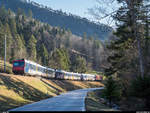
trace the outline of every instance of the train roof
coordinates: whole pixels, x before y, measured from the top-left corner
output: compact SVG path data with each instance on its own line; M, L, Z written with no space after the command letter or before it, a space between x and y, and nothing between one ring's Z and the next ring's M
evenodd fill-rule
M64 73L70 75L74 74L75 75L81 75L81 73L68 72L63 70L56 70L56 72L59 72Z
M81 75L88 76L94 76L96 75L90 74L83 74Z
M32 61L28 60L25 59L25 62L35 65L40 65Z
M55 71L55 69L49 68L47 67L48 70Z
M18 61L24 61L24 59L15 59L17 60L13 60L13 62Z
M47 68L39 64L29 60L24 59L26 60L24 61L30 64L35 65L39 67L45 68Z
M56 72L60 72L65 73L67 71L61 70L56 70Z

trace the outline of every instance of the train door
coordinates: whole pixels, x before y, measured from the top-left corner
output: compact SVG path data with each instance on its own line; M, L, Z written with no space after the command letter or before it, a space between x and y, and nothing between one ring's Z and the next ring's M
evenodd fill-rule
M82 73L81 75L81 80L83 81L84 80L83 75Z

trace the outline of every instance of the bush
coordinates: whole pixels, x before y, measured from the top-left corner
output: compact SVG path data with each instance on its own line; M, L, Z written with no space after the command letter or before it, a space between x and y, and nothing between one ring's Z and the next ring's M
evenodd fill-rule
M139 76L135 77L137 78L133 80L131 84L131 88L130 91L131 89L130 93L132 97L133 96L143 99L145 103L145 107L150 109L150 101L149 103L150 99L150 76L143 75L145 76L143 77Z
M111 106L112 108L112 101L118 100L120 98L121 94L121 88L118 82L119 81L114 80L110 75L106 81L107 82L103 84L105 85L103 92L102 90L102 96L108 100L110 108Z

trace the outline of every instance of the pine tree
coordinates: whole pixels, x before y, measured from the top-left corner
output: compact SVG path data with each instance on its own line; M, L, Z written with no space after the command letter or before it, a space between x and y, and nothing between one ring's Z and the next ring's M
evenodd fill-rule
M17 32L16 22L14 18L10 19L9 20L9 25L11 29L12 36L13 36L18 33Z
M74 58L72 58L71 62L72 60L72 64L71 71L81 73L85 73L87 70L86 64L86 60L82 57L78 56L74 56Z
M70 62L68 54L66 50L64 49L56 49L52 54L51 59L49 64L52 65L50 66L56 69L60 69L64 70L69 71L70 66Z
M141 91L143 87L143 90L150 87L146 80L144 80L144 75L150 76L149 75L146 71L146 64L148 64L148 60L142 58L149 55L146 53L145 55L143 54L146 49L147 52L146 48L148 48L148 43L149 43L147 39L145 41L145 36L144 36L146 28L145 27L146 24L143 24L145 20L143 17L145 17L145 11L144 0L118 0L119 3L123 3L126 4L120 7L120 8L114 16L114 18L117 22L117 27L118 27L115 33L113 33L117 36L116 39L112 40L108 46L108 49L112 50L111 51L111 55L110 55L107 60L111 65L105 71L107 75L115 75L115 74L122 79L123 84L125 84L124 88L125 93L126 93L133 90L133 95L149 95L149 92L145 91ZM132 83L135 85L134 90L129 89L130 85L127 84ZM135 76L137 76L141 79L137 80L135 79ZM126 84L125 81L129 81ZM144 81L145 81L145 85L144 82Z
M68 36L66 37L65 46L67 48L69 48L71 45L70 37Z
M2 5L0 8L0 19L2 23L4 23L8 22L8 13L6 9L5 10L5 6Z
M36 39L34 36L35 35L31 35L30 39L28 41L28 46L27 44L28 49L27 47L29 54L29 59L34 60L32 61L36 61L37 52L36 47L37 40Z
M145 10L146 15L145 13L145 16L142 18L144 18L143 23L145 23L144 30L145 31L144 34L145 35L143 47L143 55L144 59L143 57L144 61L145 73L149 73L150 71L149 72L150 64L149 66L150 59L149 61L150 50L149 52L150 48L150 45L149 47L150 43L150 32L149 34L150 30L150 16L148 12L150 12L150 8L148 9L147 7Z
M22 37L18 34L17 33L14 37L13 44L12 46L14 50L11 52L15 52L11 54L14 55L12 54L16 55L11 57L15 57L13 58L18 59L26 58L26 48L22 40ZM34 48L33 47L33 49L34 49Z
M144 77L140 76L137 76L136 79L133 80L130 88L130 92L131 96L133 96L143 99L143 100L145 103L145 110L150 110L150 104L149 99L150 101L150 95L149 97L150 93L150 76L144 75Z
M105 85L104 90L102 92L102 96L106 99L107 99L109 103L109 107L112 107L112 102L115 100L120 98L121 96L121 86L120 88L118 83L117 82L119 81L115 81L112 77L113 76L109 76L106 81L104 85Z
M142 18L143 12L142 14L141 7L143 7L143 1L133 0L129 1L125 0L118 0L119 3L123 3L123 2L127 5L122 6L117 12L114 16L114 19L117 21L117 25L118 27L115 33L114 33L118 38L112 41L108 48L114 52L111 53L113 53L109 58L108 56L108 60L111 64L110 69L106 69L106 72L111 74L115 73L119 74L127 71L127 70L132 72L130 73L136 73L138 72L142 77L144 72L143 59L143 54L142 50L143 36L139 28L143 28L143 27L142 23L137 22L139 21L143 21ZM110 73L109 70L113 72L114 73ZM135 70L130 70L133 69Z
M98 54L98 49L100 48L100 44L98 40L94 40L93 43L93 47L92 48L93 52L92 50L93 54L92 52L93 56L95 56L93 60L93 66L95 69L99 69L100 67L99 62L100 64L100 56Z
M5 26L4 29L6 37L7 42L6 40L7 46L7 61L8 59L8 62L11 57L11 55L10 55L12 51L11 50L12 46L13 48L13 37L12 37L10 28L7 22L4 26Z
M43 45L45 44L42 44L39 49L38 52L37 56L38 55L37 57L40 57L43 65L48 66L48 62L49 58L47 57L49 57L48 52L45 46Z

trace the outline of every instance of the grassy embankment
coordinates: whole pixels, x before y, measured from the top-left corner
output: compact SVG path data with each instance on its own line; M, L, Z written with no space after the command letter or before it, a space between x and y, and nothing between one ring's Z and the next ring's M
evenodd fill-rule
M12 75L12 64L11 64L7 62L6 63L6 71L7 73L11 73ZM0 60L0 72L4 72L4 61L2 60Z
M78 81L60 80L53 80L41 79L33 77L23 76L8 74L1 73L0 76L0 111L4 111L20 106L37 101L55 96L56 96L62 93L73 90L78 89L84 88L99 87L103 86L104 85L99 82L98 82L82 81L84 82Z
M96 91L88 92L87 96L85 100L85 106L86 104L85 108L86 106L86 111L118 111L111 108L109 108L103 100L100 95L101 95L101 91L103 90L94 90Z

